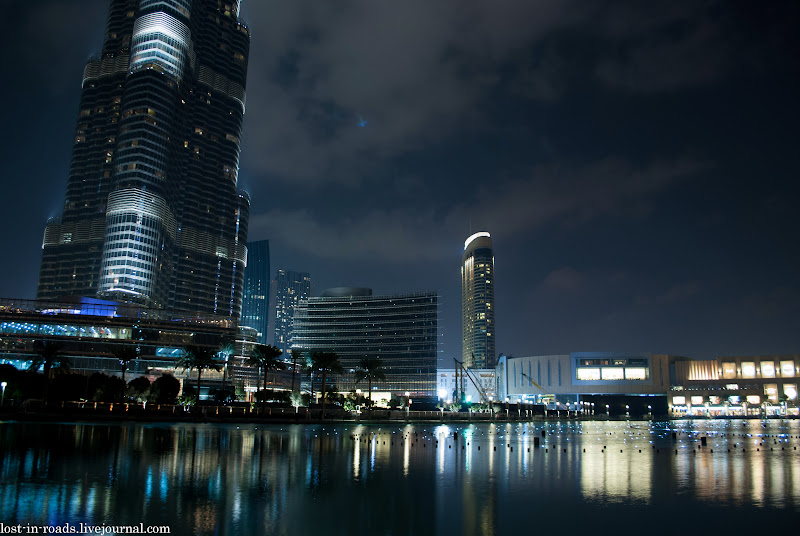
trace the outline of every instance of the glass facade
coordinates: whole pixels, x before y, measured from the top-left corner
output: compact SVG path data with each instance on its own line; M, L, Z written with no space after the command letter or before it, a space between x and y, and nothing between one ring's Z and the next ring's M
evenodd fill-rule
M59 303L28 300L0 300L0 363L7 363L21 369L28 368L36 354L36 344L41 341L58 342L64 355L70 359L72 371L85 373L99 371L112 374L120 374L119 360L114 355L119 348L134 346L140 357L130 364L128 371L132 374L150 374L157 370L175 372L176 360L182 356L186 345L198 345L218 350L224 341L237 339L238 331L231 318L190 316L177 312L160 309L149 309L106 303ZM182 377L187 375L187 371L181 371Z
M112 0L102 55L89 61L85 69L70 173L62 216L47 223L43 245L43 256L37 294L39 299L56 299L66 295L101 296L151 307L193 311L239 318L241 309L250 198L237 188L237 180L250 32L238 17L238 2L211 0Z
M436 380L438 344L438 297L434 292L389 296L345 296L315 297L301 300L294 312L293 347L305 351L333 351L339 355L345 374L333 380L340 391L367 390L367 382L355 383L355 371L362 358L380 358L387 381L373 383L373 389L399 395L409 392L411 399L432 402L436 400Z
M245 271L242 313L240 325L251 327L257 331L257 339L260 344L267 344L270 282L269 278L270 268L269 240L248 243L248 261Z
M462 361L467 368L491 368L496 365L495 346L494 283L494 261L491 236L486 232L479 232L469 237L465 242L461 270L462 296Z
M274 345L284 351L284 357L288 357L292 346L292 339L295 309L300 301L310 298L311 288L311 278L309 273L284 270L278 270L276 274L276 305Z

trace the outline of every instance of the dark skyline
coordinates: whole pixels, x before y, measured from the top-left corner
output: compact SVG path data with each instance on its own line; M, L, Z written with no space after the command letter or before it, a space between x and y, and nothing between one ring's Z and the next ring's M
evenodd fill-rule
M440 344L445 362L460 354L460 262L464 238L476 230L491 231L495 251L497 352L524 355L585 351L651 351L703 357L728 354L795 353L800 349L800 292L797 243L799 81L798 4L789 2L539 2L530 0L413 2L268 2L249 0L241 6L252 33L239 184L252 195L249 241L270 239L273 267L314 273L314 294L330 286L367 286L382 294L432 290L440 292ZM55 1L25 1L1 21L4 77L2 217L4 257L0 296L34 297L45 219L58 214L64 197L84 62L102 46L107 0Z

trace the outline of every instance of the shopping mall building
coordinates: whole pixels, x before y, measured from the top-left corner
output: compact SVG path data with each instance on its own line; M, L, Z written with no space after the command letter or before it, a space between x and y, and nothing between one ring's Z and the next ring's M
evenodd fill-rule
M705 360L662 354L598 352L574 352L569 354L523 357L500 356L496 370L497 400L517 404L545 404L551 407L568 407L588 414L618 416L670 415L675 416L744 416L797 415L798 378L800 374L800 355L778 355L727 357Z

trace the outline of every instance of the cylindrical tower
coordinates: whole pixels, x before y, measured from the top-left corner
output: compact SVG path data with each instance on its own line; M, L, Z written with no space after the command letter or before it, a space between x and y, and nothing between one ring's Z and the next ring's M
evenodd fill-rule
M494 287L494 261L491 235L487 232L477 232L465 240L461 271L462 293L462 360L465 366L478 369L494 367L496 363L495 348Z

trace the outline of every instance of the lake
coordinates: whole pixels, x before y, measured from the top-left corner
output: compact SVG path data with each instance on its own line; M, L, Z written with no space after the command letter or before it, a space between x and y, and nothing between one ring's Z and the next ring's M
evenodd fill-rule
M800 426L799 420L698 420L663 422L637 421L575 421L460 425L335 423L324 425L114 424L0 423L0 520L4 530L18 524L27 527L134 526L168 526L172 534L260 534L469 535L551 531L627 534L710 534L726 531L772 530L797 526L800 512Z

